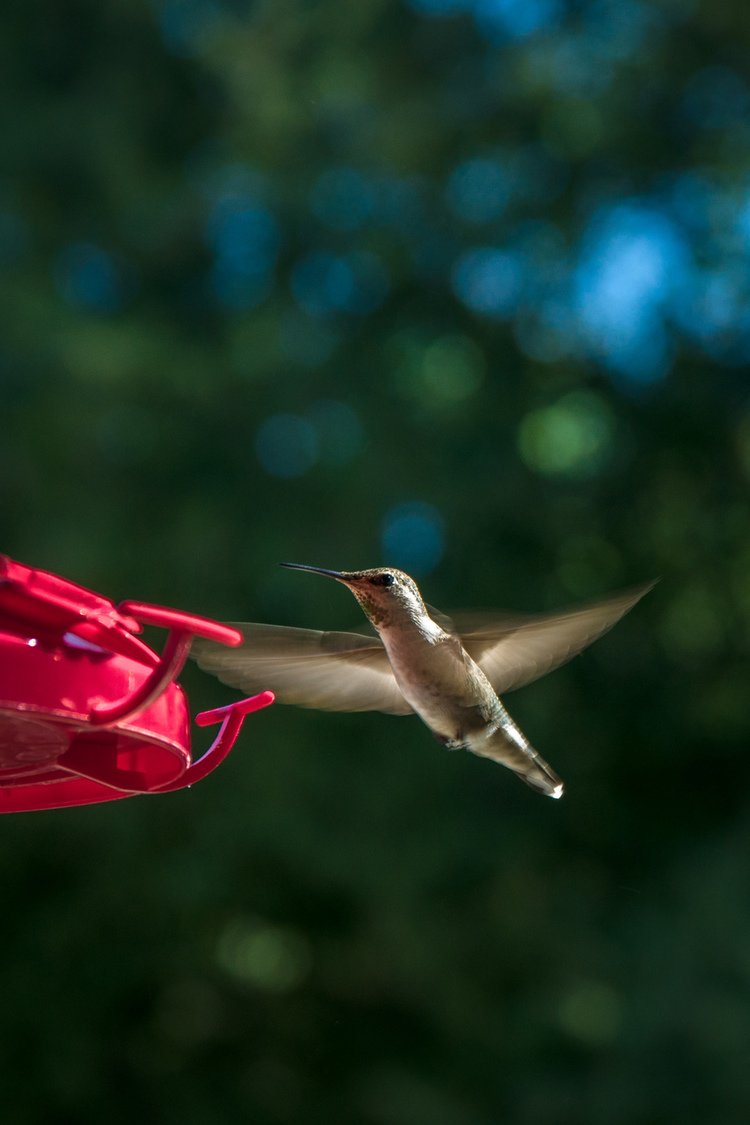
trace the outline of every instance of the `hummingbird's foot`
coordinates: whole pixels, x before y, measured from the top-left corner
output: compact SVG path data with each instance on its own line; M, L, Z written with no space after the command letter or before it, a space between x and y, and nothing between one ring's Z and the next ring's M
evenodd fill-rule
M463 739L459 737L451 737L440 734L434 731L432 732L435 738L448 750L459 750L465 748L465 744Z

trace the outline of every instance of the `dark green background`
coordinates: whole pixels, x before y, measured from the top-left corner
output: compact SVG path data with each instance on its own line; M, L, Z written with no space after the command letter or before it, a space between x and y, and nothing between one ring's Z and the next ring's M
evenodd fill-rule
M506 701L512 714L568 785L561 803L544 800L488 761L443 751L416 719L311 713L277 706L252 717L222 769L191 791L88 808L4 817L0 823L0 1095L4 1125L81 1122L330 1123L345 1125L660 1125L667 1122L738 1125L750 1118L750 604L749 421L746 352L705 348L669 321L674 360L656 381L623 378L591 350L533 360L510 320L475 316L450 292L449 261L468 246L503 245L523 221L554 223L574 256L593 216L617 200L655 197L672 178L695 168L736 200L750 187L750 133L743 110L703 117L685 101L693 76L717 66L745 81L750 13L742 2L623 4L626 25L650 12L640 46L605 58L589 40L584 2L530 36L489 43L468 13L431 17L394 0L285 0L158 7L124 0L5 0L0 13L0 258L0 478L2 550L119 599L131 597L216 616L330 628L359 627L359 609L340 586L277 568L281 559L344 569L378 565L385 513L401 501L433 504L445 522L444 560L420 581L427 601L445 608L488 606L538 612L661 575L662 583L616 630L576 662ZM206 182L241 164L266 176L264 202L281 231L274 290L254 308L233 310L210 296ZM294 261L312 250L376 252L391 278L388 296L371 314L331 317L338 344L324 363L296 362L279 346L279 326L295 307L288 283ZM414 268L412 232L374 224L333 231L310 214L308 192L325 170L343 166L420 183L429 267ZM445 207L445 181L462 159L533 143L555 167L558 187L484 227L464 224ZM263 421L331 398L357 411L364 441L354 457L285 480L263 471L253 445ZM606 419L602 457L551 465L529 453L518 434L554 424L567 401ZM461 399L434 395L424 377L424 350L446 336L474 341L481 384ZM71 299L64 277L66 247L98 246L120 266L112 310ZM550 53L574 39L594 78L586 88L554 78ZM190 666L183 675L195 711L235 696ZM722 214L696 240L722 237Z

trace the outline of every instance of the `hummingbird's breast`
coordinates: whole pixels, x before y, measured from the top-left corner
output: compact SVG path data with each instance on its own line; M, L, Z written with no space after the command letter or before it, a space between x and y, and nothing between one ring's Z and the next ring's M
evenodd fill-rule
M413 629L379 630L386 648L395 678L404 697L432 731L444 739L461 742L469 735L483 731L501 709L499 700L483 673L465 651L457 638L447 633L429 619L429 628L418 625Z

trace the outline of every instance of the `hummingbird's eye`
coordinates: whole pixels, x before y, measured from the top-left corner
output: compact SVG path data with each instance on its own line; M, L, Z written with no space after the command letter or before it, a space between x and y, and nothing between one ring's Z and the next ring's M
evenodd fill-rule
M379 586L388 587L392 586L395 580L392 574L387 573L376 575L370 579L371 584Z

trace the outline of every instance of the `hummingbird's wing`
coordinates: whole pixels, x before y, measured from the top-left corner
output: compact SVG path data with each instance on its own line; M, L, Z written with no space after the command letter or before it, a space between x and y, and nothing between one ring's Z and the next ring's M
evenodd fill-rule
M397 686L385 648L379 639L353 633L320 631L252 623L231 623L243 633L244 643L239 648L229 648L201 638L194 638L190 654L204 670L215 674L222 682L250 693L271 689L279 702L323 710L344 711L362 711L375 710L399 715L413 712Z
M489 620L459 633L461 641L466 650L484 672L498 695L526 685L564 664L605 633L653 587L653 582L620 592L609 598L552 614ZM460 631L462 621L457 614L455 621Z

